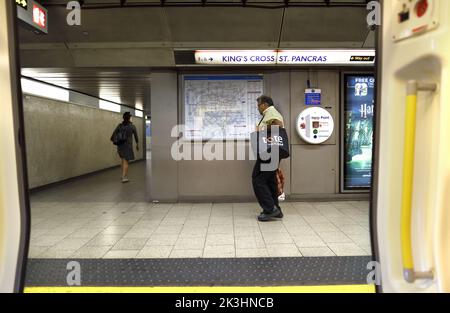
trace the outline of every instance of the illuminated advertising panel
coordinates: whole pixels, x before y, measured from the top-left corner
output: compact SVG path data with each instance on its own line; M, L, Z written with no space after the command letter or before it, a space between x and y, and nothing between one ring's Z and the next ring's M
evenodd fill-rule
M369 190L371 186L372 170L372 158L374 129L374 113L375 79L373 75L344 75L344 82L343 131L343 141L344 145L343 154L343 191L362 190Z

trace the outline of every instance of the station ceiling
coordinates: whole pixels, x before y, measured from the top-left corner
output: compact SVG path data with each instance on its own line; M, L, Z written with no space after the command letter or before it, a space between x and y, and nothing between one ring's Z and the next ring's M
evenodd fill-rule
M67 15L70 11L66 9L67 0L42 0L39 2L48 9L48 35L38 34L26 27L18 27L21 53L21 63L29 75L55 83L64 79L74 89L100 95L100 84L103 93L119 89L125 104L132 105L138 98L131 96L134 92L145 98L149 73L153 68L175 66L174 51L189 49L259 49L340 48L374 47L373 32L369 31L366 22L366 1L290 0L232 0L228 1L210 0L189 0L185 1L165 0L82 0L81 26L69 26L66 21Z

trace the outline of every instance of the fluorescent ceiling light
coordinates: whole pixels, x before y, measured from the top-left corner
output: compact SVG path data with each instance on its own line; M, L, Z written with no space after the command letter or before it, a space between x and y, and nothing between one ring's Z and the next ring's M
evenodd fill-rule
M119 113L121 112L121 105L117 104L116 103L121 103L121 99L120 96L111 95L109 91L101 86L100 89L100 95L99 108L101 109Z
M108 101L102 100L100 100L99 103L99 108L101 109L110 111L119 113L120 111L121 113L121 106L117 104Z
M139 101L135 103L135 108L136 108L135 112L135 116L139 117L143 117L143 105L141 101Z
M69 91L65 89L39 82L23 78L21 78L22 93L25 93L44 97L57 100L68 102L69 100Z

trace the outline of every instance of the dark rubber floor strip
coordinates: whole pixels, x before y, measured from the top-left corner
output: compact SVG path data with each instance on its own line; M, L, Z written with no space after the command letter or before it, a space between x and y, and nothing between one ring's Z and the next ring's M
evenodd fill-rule
M80 259L76 260L62 259L30 259L28 262L26 282L26 286L67 286L67 276L73 278L73 269L68 270L68 262L77 261L80 265L81 286L297 286L330 285L365 284L369 272L367 265L371 258L365 257L326 257L304 258L266 258L220 259Z

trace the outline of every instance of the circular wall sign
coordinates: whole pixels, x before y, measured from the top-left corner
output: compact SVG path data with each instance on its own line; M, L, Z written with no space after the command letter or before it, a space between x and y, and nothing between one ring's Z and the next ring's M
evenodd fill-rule
M320 107L311 107L301 112L297 119L296 128L299 135L302 139L308 143L313 144L321 144L325 142L332 136L334 129L334 122L333 118L330 113L326 110Z

